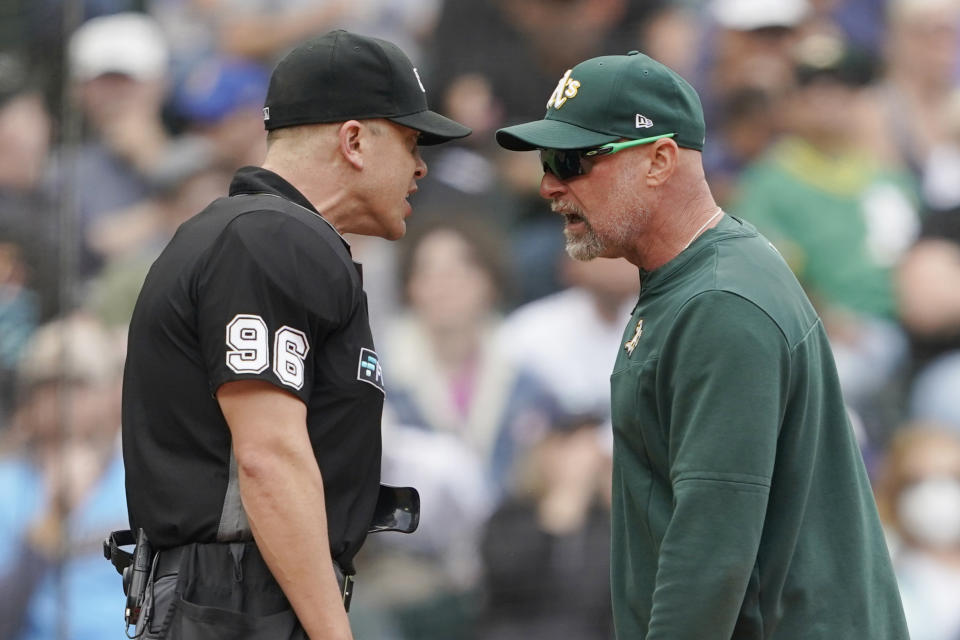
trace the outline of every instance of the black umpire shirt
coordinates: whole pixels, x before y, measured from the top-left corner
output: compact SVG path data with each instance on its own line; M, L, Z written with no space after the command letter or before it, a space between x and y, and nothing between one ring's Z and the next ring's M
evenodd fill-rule
M251 538L240 502L230 432L214 394L225 381L261 379L299 397L307 406L307 429L323 477L331 553L342 569L352 573L352 559L365 538L378 495L381 453L380 423L384 393L382 374L372 340L360 267L352 261L348 244L297 190L279 176L262 168L246 167L236 173L227 198L220 198L181 226L148 273L131 321L123 390L123 448L130 527L142 527L155 548Z

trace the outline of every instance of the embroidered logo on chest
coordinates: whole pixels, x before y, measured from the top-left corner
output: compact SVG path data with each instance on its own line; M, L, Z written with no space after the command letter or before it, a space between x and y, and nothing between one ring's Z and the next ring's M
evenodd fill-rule
M631 356L638 343L643 331L643 318L639 318L637 322L634 334L632 338L624 344L624 348L627 352L628 356Z

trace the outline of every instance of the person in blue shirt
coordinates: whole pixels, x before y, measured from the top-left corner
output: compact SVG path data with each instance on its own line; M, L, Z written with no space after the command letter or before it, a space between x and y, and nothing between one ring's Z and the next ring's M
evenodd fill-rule
M119 446L119 399L120 349L114 337L88 316L74 316L44 325L30 339L18 369L20 400L0 448L0 640L46 640L63 636L76 640L100 640L123 637L123 625L116 614L118 598L122 597L121 578L103 558L101 546L105 531L124 528L126 521L123 466Z

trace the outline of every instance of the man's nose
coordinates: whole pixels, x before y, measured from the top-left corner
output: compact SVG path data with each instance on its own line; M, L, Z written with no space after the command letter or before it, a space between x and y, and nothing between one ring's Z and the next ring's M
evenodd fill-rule
M566 192L566 184L561 180L548 171L545 171L540 185L539 193L544 199L551 200Z
M420 154L419 148L418 150L417 148L416 157L417 164L414 175L415 179L419 180L423 178L427 175L428 171L427 165Z

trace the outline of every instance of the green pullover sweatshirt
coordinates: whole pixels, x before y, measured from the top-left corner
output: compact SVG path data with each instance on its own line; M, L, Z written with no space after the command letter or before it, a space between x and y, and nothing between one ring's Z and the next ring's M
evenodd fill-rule
M822 324L791 271L772 245L749 224L727 215L676 258L653 272L641 272L641 294L627 327L611 379L614 435L612 581L614 617L618 640L906 640L908 636L898 590L862 457L844 406L832 356Z

